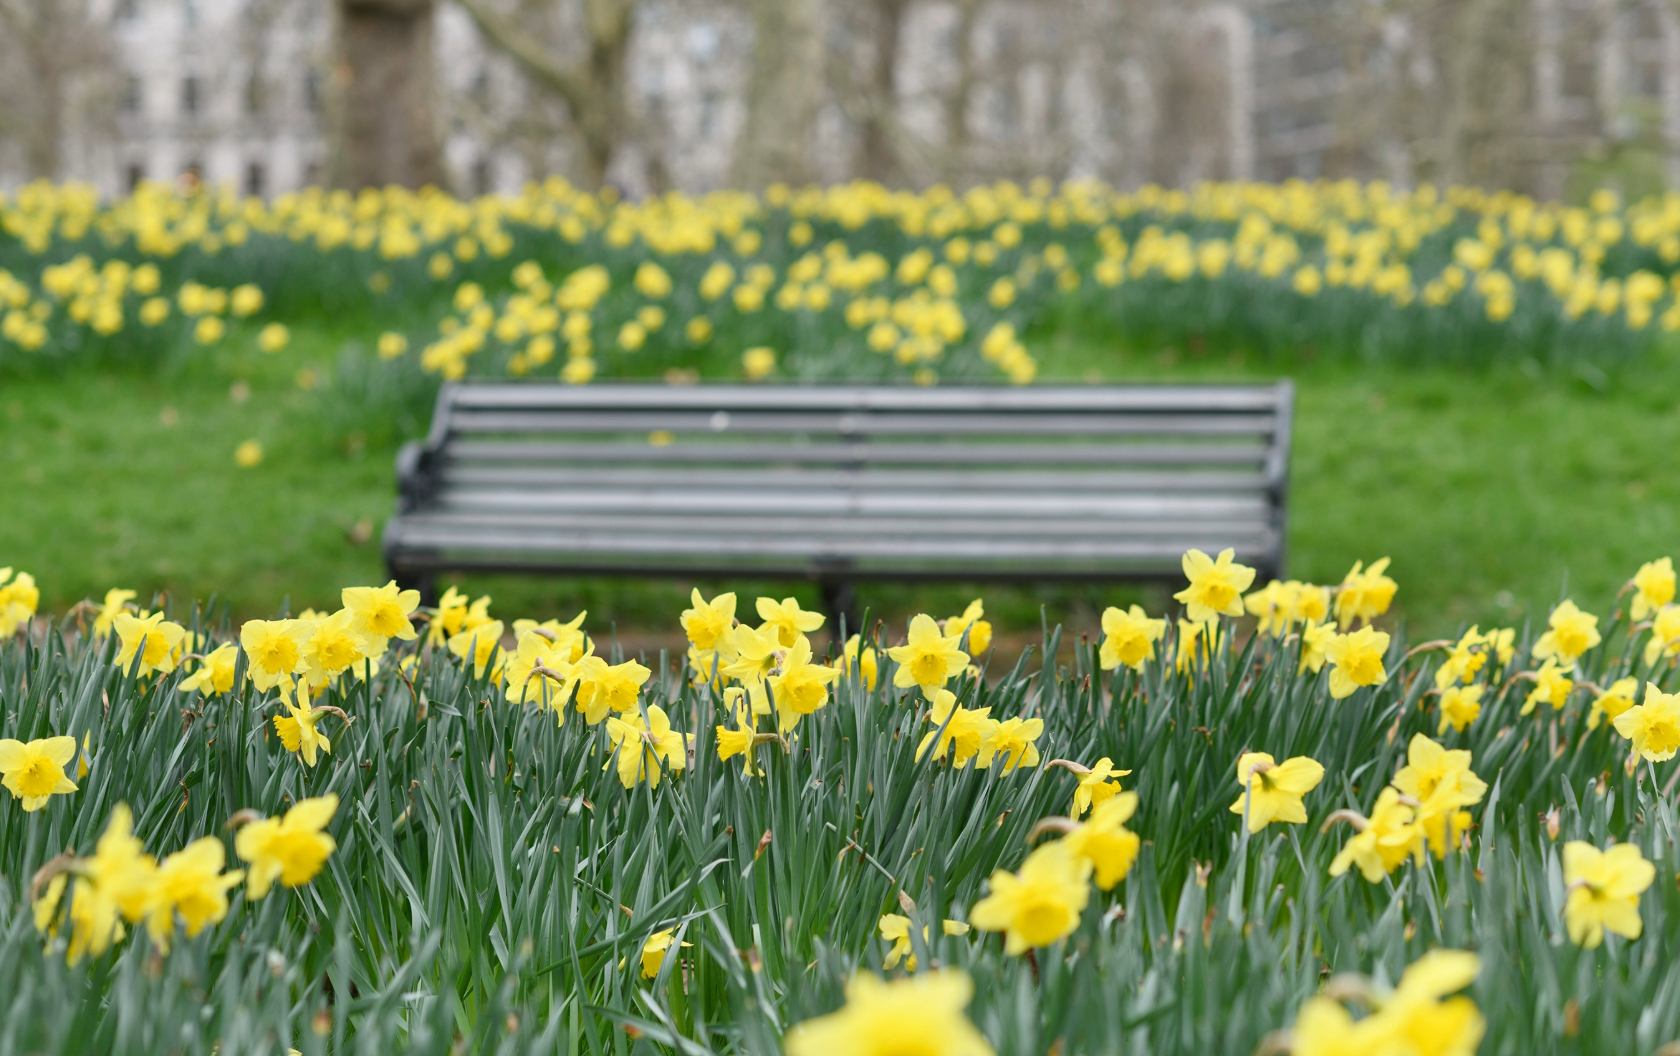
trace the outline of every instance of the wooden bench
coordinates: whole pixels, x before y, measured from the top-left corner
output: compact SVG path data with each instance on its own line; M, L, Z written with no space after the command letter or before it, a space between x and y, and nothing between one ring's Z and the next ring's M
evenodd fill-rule
M391 575L430 594L441 571L815 580L831 613L852 615L852 584L859 580L1181 580L1180 556L1192 546L1213 553L1228 546L1266 578L1284 575L1292 385L1288 380L1269 385L1142 385L1059 387L883 387L462 382L442 388L428 438L404 446L397 459L400 499L382 544Z

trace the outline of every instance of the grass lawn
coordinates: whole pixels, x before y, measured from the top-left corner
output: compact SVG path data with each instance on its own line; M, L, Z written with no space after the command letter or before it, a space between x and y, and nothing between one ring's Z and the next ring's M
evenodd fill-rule
M1425 636L1449 632L1463 622L1512 622L1568 592L1598 611L1641 561L1676 550L1680 489L1669 466L1680 441L1680 362L1649 363L1591 386L1579 380L1504 370L1495 373L1303 363L1273 369L1214 350L1127 352L1064 331L1031 343L1049 379L1262 378L1290 372L1299 385L1291 509L1291 575L1335 583L1354 561L1390 555L1401 589L1395 607ZM380 410L361 419L345 389L300 387L299 371L336 376L343 346L376 330L350 320L294 327L293 345L276 356L258 352L249 331L161 371L122 367L0 381L0 476L9 486L0 525L0 562L35 573L49 612L116 585L225 602L236 617L272 613L288 597L292 607L336 605L338 587L382 578L378 532L392 505L395 436L425 424L399 397L379 396ZM495 595L500 613L592 611L591 627L618 625L628 639L656 643L674 632L687 584L498 580L468 583ZM998 629L1037 634L1039 603L1077 630L1093 630L1101 606L1130 596L1126 590L993 590L985 592ZM955 611L979 589L901 587L866 590L862 600L882 615ZM233 449L246 438L262 442L266 458L252 469L235 466ZM799 584L763 584L763 590L794 591L815 605L815 591Z

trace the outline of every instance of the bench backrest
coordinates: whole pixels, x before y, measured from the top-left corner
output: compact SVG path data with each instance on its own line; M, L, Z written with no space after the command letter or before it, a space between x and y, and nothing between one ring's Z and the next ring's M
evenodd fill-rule
M573 525L601 553L621 528L628 548L637 529L665 518L668 528L693 525L684 552L703 552L710 531L720 557L760 536L762 554L862 562L896 555L914 564L919 550L981 573L989 561L1015 562L1028 575L1064 567L1069 574L1175 567L1184 548L1231 546L1275 575L1281 568L1293 388L1287 380L1273 385L1156 385L1000 388L614 384L460 383L443 388L427 442L404 455L403 509L445 517L461 539L474 524L492 532L499 523ZM810 554L798 539L825 538Z

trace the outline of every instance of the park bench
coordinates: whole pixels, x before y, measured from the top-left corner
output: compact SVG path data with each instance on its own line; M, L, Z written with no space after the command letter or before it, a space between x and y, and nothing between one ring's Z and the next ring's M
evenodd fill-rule
M1181 580L1180 556L1192 546L1212 553L1229 546L1263 578L1282 576L1293 388L1288 380L1266 385L1139 384L1118 386L948 387L602 384L467 381L442 387L428 438L404 446L397 459L399 507L385 528L384 552L392 577L431 596L438 573L463 572L813 580L830 612L851 617L853 582L861 580L1048 581Z

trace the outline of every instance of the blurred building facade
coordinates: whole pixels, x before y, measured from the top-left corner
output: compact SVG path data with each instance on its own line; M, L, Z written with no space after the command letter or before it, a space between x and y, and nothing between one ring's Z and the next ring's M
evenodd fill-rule
M822 11L822 99L809 128L809 174L828 181L867 175L906 185L1005 178L1097 176L1125 186L1233 178L1345 177L1474 182L1560 197L1581 173L1680 186L1680 19L1669 0L822 0L801 0ZM15 103L0 123L0 187L12 188L35 174L88 181L114 197L144 179L173 179L185 174L267 196L331 178L334 0L15 0L43 11L29 32L8 34L0 4L0 93ZM622 124L605 177L630 194L730 186L748 119L756 6L747 0L619 0L631 6ZM454 192L514 191L527 179L580 171L575 115L454 0L439 0L434 28L438 137ZM43 66L56 22L83 20L58 70ZM514 17L534 7L562 9L581 0L474 0ZM5 58L8 45L36 63L26 70ZM565 11L541 24L566 30Z

